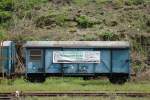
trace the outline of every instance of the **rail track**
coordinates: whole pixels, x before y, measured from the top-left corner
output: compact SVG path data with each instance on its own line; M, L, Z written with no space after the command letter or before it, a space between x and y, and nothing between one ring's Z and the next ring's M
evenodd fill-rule
M22 97L34 96L41 97L48 97L63 96L85 96L83 97L88 96L94 96L92 97L101 96L120 96L135 97L150 97L150 93L142 93L134 92L136 93L131 92L131 93L124 92L108 93L106 92L92 93L76 92L66 92L68 93L64 92L43 92L45 93L37 92L30 92L26 93L28 92L22 93L24 92L20 93L17 93L17 95L14 91L14 93L0 93L0 100L8 100L13 98Z

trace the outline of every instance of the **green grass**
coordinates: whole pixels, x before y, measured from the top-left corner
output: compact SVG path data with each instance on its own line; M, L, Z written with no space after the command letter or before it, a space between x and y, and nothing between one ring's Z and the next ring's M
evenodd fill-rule
M135 98L129 97L120 97L116 96L104 97L70 97L64 96L62 97L28 97L25 99L30 100L149 100L149 98L147 97L142 98L134 97Z
M55 91L57 92L66 91L70 92L69 91L77 92L75 91L87 91L87 92L91 91L97 92L101 91L112 92L117 91L134 92L132 91L141 92L150 92L150 83L149 81L143 82L128 82L123 85L114 85L109 82L110 81L104 80L89 80L85 81L79 78L58 78L54 77L56 78L50 78L45 81L47 82L41 83L32 83L25 81L22 79L17 79L14 81L6 80L2 80L0 84L0 92L13 92L17 90L22 91L47 91L51 92Z

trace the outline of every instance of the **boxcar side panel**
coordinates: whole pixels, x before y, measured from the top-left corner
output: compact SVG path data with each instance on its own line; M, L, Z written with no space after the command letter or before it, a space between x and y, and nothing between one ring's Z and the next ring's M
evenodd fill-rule
M129 49L116 49L112 50L112 73L129 73L130 64L129 66L130 59L129 54Z
M45 72L48 73L61 73L61 65L59 64L53 63L53 51L57 50L61 50L59 49L46 49L45 54Z
M43 49L27 49L26 58L26 60L27 64L26 62L27 68L27 73L44 73L45 72L44 69L44 64L43 63L44 59L42 58L44 58Z
M94 73L94 64L92 63L65 63L64 65L63 63L63 68L64 74L70 74L68 73L73 74L79 74L77 75L83 74ZM80 48L76 48L68 49L70 48L66 48L62 50L65 51L93 51L93 49L87 49L89 48L84 49Z
M70 64L63 64L63 69L64 73L68 74L69 73L76 74L74 73L79 73L78 70L78 66L80 65L76 64L72 64L74 63Z
M0 73L2 73L4 69L4 73L7 75L5 76L10 76L11 74L12 73L13 73L15 69L14 70L15 60L15 44L14 43L9 41L5 41L4 44L3 48L2 49L2 54L1 58L2 58L0 62Z
M9 53L8 55L9 51L8 47L3 47L2 53L3 52L1 59L2 57L2 59L0 63L1 63L0 66L1 64L1 68L0 69L2 74L3 69L6 74L8 72L9 60L9 55L8 57Z
M111 53L109 49L100 49L100 63L99 64L95 64L95 73L110 73L111 67Z
M11 58L10 56L11 60L11 65L9 73L10 71L10 74L15 72L15 68L16 58L16 52L15 45L16 44L12 43L11 50Z

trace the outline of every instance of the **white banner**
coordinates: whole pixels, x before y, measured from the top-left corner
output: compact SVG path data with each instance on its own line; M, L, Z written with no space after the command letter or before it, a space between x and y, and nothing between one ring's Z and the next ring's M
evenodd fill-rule
M53 51L53 63L100 63L100 51Z

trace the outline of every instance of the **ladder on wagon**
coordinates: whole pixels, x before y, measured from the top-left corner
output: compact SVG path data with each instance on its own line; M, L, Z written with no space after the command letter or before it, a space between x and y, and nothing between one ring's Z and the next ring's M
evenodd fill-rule
M0 72L3 79L4 79L5 76L4 73L5 75L4 71L3 58L3 41L0 41Z

